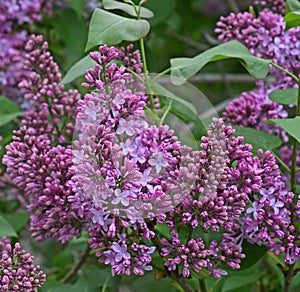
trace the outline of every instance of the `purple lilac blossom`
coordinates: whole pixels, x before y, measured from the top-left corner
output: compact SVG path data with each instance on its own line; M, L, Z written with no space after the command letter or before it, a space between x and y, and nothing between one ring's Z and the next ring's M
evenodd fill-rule
M7 238L3 237L0 242L0 290L4 292L9 291L17 291L30 292L35 291L45 283L46 276L42 270L41 272L40 266L35 266L33 263L34 257L21 248L20 244L16 243L13 248Z
M27 72L26 77L19 85L25 98L31 102L31 111L24 115L21 128L14 132L13 141L6 147L7 152L3 158L3 163L7 165L7 172L12 182L19 188L24 191L24 199L27 203L27 209L30 214L32 235L38 240L43 240L50 237L57 241L66 242L71 240L73 236L81 236L82 223L78 220L79 216L68 201L68 196L72 194L72 188L67 185L73 175L71 168L72 162L72 150L69 142L73 134L73 126L70 122L75 112L75 106L81 95L75 90L64 91L64 86L57 85L61 80L58 66L51 55L47 50L48 46L41 36L31 36L25 47L26 57L24 68ZM36 71L37 63L40 70Z
M261 8L268 8L273 11L273 12L278 13L282 15L285 15L286 9L286 1L284 0L255 0L253 4Z
M248 12L241 12L237 14L231 13L226 17L221 17L215 30L219 38L223 43L232 40L238 40L248 48L252 54L262 58L275 60L273 61L298 76L300 68L298 58L300 51L299 43L300 37L300 28L298 27L285 31L285 24L283 21L283 16L268 9L263 9L257 17ZM266 85L262 82L257 83L258 89L249 92L245 92L238 98L233 100L225 110L224 115L228 123L251 127L275 134L287 141L286 133L275 125L266 125L264 121L269 119L286 117L287 113L281 105L269 100L268 95L271 91L296 86L295 82L283 72L271 67L271 72L277 77L273 83Z
M1 49L0 54L0 84L2 95L6 96L22 104L21 95L18 89L17 85L22 78L26 77L26 74L23 69L23 64L25 57L23 50L24 46L28 39L28 33L23 27L36 21L40 21L42 18L42 12L51 13L51 4L42 0L29 1L29 0L20 1L14 0L10 1L0 0L0 45Z

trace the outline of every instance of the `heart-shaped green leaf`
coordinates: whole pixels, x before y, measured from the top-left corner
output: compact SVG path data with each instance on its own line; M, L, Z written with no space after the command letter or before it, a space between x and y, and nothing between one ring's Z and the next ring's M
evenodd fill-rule
M86 50L89 50L95 46L103 44L112 45L118 44L123 41L135 41L140 39L146 36L150 29L150 24L145 20L136 20L123 17L100 9L96 9L93 14L91 20L89 28L88 41L87 40Z

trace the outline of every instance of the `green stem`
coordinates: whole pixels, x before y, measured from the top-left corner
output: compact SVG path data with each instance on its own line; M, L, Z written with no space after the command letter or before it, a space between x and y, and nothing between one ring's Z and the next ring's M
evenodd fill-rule
M273 62L275 61L271 61L270 65L271 65L281 71L285 73L289 76L293 78L298 84L299 82L299 78L297 76L283 68L283 67L280 66L275 63Z
M145 52L144 40L142 37L140 40L140 47L141 55L143 63L143 70L146 86L147 92L149 99L151 108L155 113L155 105L151 89L151 84L149 80L147 65L146 55Z
M171 70L171 68L169 68L165 69L165 70L161 72L152 79L152 83L153 83L157 80L162 76L170 72Z
M145 80L139 75L134 71L126 67L127 68L125 68L127 72L131 73L134 77L138 78L143 84L145 84Z
M170 101L167 108L162 117L160 121L160 125L162 125L166 117L170 110L172 105L172 101Z
M271 152L282 166L283 166L288 173L291 173L291 170L281 159L274 151L271 151Z
M76 276L79 270L82 266L86 260L89 254L90 250L89 245L87 245L87 246L83 253L80 257L80 258L79 262L75 265L63 279L61 279L61 283L66 283L70 281L74 276Z

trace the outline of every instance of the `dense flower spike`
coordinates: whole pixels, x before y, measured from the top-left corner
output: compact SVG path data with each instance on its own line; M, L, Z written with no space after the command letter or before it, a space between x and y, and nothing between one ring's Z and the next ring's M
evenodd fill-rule
M283 106L275 102L271 101L268 97L269 93L276 89L276 87L269 87L267 90L263 85L262 87L258 82L259 88L249 92L245 92L238 98L233 100L226 108L224 112L225 120L231 124L239 126L243 126L252 128L264 131L278 136L284 140L282 141L287 141L287 136L284 131L279 126L275 125L266 124L266 120L271 119L282 118L286 118L288 114L283 108Z
M20 99L21 95L17 87L18 82L27 75L23 69L23 64L25 57L23 50L24 46L28 39L28 34L26 30L24 30L24 25L33 23L33 21L38 21L42 19L41 12L51 13L51 3L41 0L30 1L32 0L19 1L15 0L11 1L0 0L0 44L1 48L0 55L0 84L3 95L12 98L20 103L22 103Z
M0 240L0 290L4 292L7 291L17 291L30 292L35 291L44 284L46 279L46 275L40 270L40 266L34 266L33 261L34 257L21 248L20 244L16 242L14 249L7 239L5 237Z
M67 185L73 174L71 170L72 160L72 151L69 145L73 132L72 118L74 114L74 108L81 95L75 90L64 91L64 87L57 84L62 80L58 66L51 55L47 50L48 46L41 36L31 36L25 47L27 51L25 66L27 72L27 78L20 83L20 87L26 98L31 105L32 110L25 115L22 122L23 126L19 130L14 132L13 142L7 146L7 152L3 159L3 163L7 165L7 171L13 183L24 191L24 198L28 203L27 208L31 215L31 228L33 236L39 241L50 237L57 241L66 242L72 239L74 235L79 237L82 227L77 213L73 211L67 197L72 194L72 188ZM38 70L35 69L38 63Z

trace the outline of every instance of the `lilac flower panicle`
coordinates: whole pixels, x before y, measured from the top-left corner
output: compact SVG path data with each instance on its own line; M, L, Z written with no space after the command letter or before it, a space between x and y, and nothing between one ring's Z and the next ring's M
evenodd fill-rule
M42 270L41 272L40 266L34 266L33 261L34 257L21 248L20 244L16 242L14 249L7 239L5 237L0 240L0 288L2 292L9 291L19 291L30 292L35 291L44 284L46 280L46 276Z

